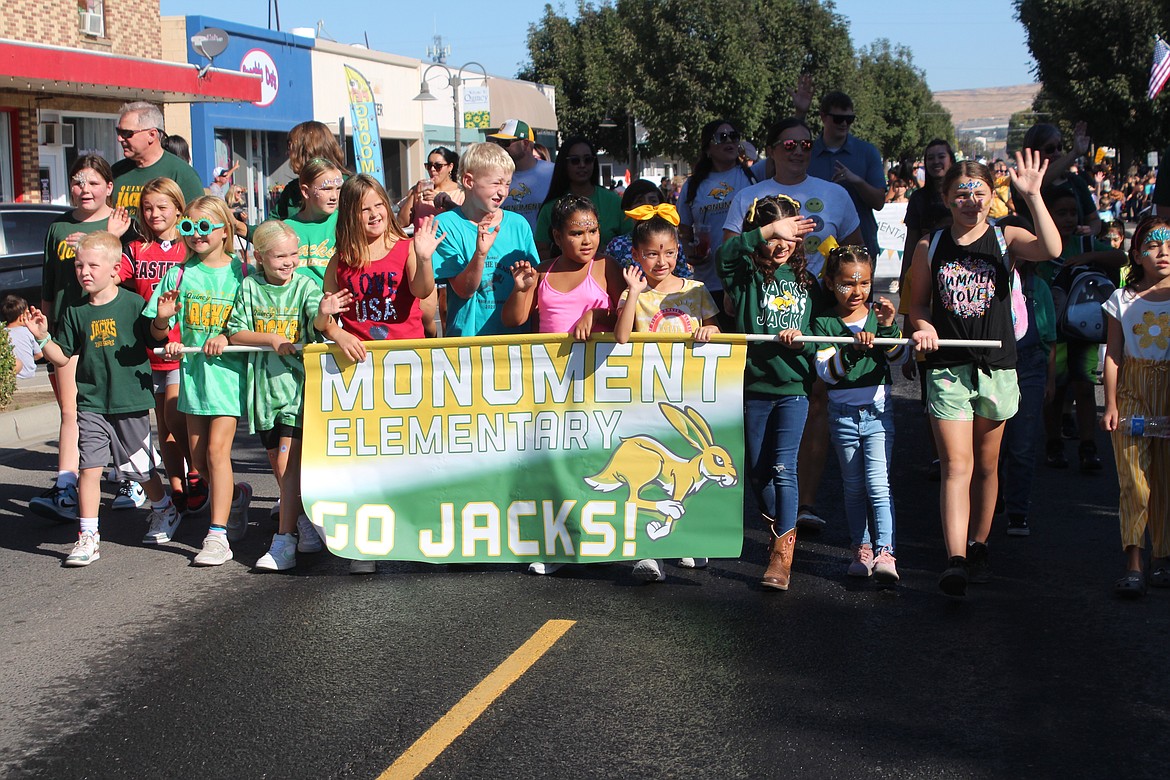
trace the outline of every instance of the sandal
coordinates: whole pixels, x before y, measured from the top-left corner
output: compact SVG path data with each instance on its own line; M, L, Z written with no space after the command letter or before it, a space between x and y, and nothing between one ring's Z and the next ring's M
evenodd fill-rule
M1145 595L1146 591L1146 581L1141 571L1129 571L1121 578L1116 581L1114 587L1114 593L1120 597L1130 599L1135 599Z
M1170 588L1170 564L1162 564L1152 569L1148 577L1148 584L1153 587L1160 588Z

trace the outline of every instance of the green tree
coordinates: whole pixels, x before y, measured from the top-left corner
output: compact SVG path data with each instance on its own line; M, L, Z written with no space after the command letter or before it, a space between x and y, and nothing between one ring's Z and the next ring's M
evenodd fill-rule
M576 19L568 20L546 5L544 16L528 30L529 64L522 69L520 77L555 85L558 90L558 118L562 133L585 133L620 159L626 157L628 117L632 115L646 131L645 152L694 158L698 154L696 134L704 123L723 116L737 123L749 136L761 140L768 125L793 111L789 95L802 71L807 70L830 89L850 82L854 68L847 26L829 3L818 0L619 0L615 5L578 2ZM617 121L616 129L599 129L598 124L607 116Z
M855 132L878 147L886 160L908 160L921 156L927 142L935 138L954 141L954 129L949 112L933 98L922 71L913 65L911 51L905 46L892 47L887 39L879 39L859 52L853 98L858 117Z
M1057 114L1050 120L1086 121L1095 143L1119 148L1124 164L1145 151L1160 147L1170 140L1170 97L1165 93L1151 103L1146 96L1152 57L1154 34L1170 29L1170 3L1162 0L1015 0L1017 17L1026 29L1029 48L1036 62L1035 73L1043 85L1044 107L1037 101L1037 110Z

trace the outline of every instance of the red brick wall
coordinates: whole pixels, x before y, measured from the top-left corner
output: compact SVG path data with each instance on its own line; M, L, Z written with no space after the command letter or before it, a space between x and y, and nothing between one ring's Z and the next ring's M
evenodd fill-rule
M0 38L40 43L156 59L161 58L160 0L104 0L105 37L97 38L84 35L80 28L80 17L76 0L4 0L3 12L0 16Z

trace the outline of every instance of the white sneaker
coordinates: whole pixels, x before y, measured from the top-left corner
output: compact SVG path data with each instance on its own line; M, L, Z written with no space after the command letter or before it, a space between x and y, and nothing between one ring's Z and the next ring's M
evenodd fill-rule
M368 560L350 559L349 572L352 575L370 575L376 573L376 561L372 560Z
M59 487L55 484L41 496L30 499L29 508L34 514L61 523L73 523L78 521L78 512L77 489L76 485L71 485L64 487Z
M707 567L709 559L704 557L692 558L680 558L678 565L681 568L702 569Z
M633 576L637 579L649 583L665 581L666 576L662 568L662 561L654 559L644 559L637 562L633 569Z
M171 540L180 521L180 515L173 503L164 509L152 511L148 517L149 525L148 531L142 540L144 544L164 544Z
M298 516L297 527L298 540L296 546L297 552L306 553L316 553L324 550L324 544L315 527L310 520L304 513Z
M100 558L100 539L99 534L92 532L81 533L71 552L64 561L64 565L68 567L86 567Z
M115 510L135 509L140 508L146 504L147 498L140 483L128 480L124 480L120 482L111 508Z
M253 490L249 483L239 482L236 486L239 492L237 498L232 501L227 526L228 542L237 542L243 540L246 534L248 521L248 511L253 494Z
M276 534L273 538L270 548L256 563L256 568L260 570L281 571L293 568L296 564L296 542L292 534Z
M528 567L528 573L536 575L549 575L554 573L560 569L564 564L552 562L533 562Z
M219 566L232 559L233 555L226 535L209 533L204 540L201 552L194 559L194 564L198 566Z

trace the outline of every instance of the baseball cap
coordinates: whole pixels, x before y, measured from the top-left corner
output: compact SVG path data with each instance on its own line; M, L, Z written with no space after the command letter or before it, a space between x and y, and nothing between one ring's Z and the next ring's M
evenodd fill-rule
M217 178L227 174L228 172L227 168L217 166L213 170L213 178Z
M520 120L514 119L510 119L505 121L498 131L487 137L504 140L513 140L520 139L532 141L536 141L534 132L528 124Z

